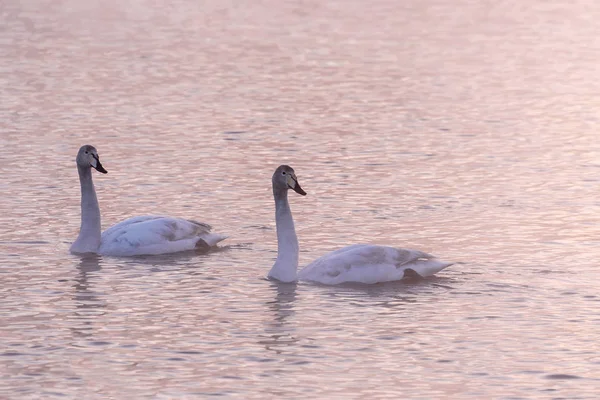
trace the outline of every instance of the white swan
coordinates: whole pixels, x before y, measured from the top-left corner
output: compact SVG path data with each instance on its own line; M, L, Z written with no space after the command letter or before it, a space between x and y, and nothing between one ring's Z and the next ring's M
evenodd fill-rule
M281 165L276 170L272 178L272 183L276 209L276 226L278 242L278 254L274 265L268 274L269 278L285 282L300 280L332 285L350 282L370 284L398 280L417 274L422 277L428 277L438 272L452 264L440 260L429 254L416 250L396 248L385 246L362 244L357 244L345 247L329 253L319 258L304 268L297 274L299 247L287 194L289 188L302 195L306 195L305 191L301 188L293 169L286 165Z
M101 219L98 201L92 179L92 167L103 174L107 173L101 163L96 149L90 145L84 145L79 150L76 161L81 187L81 225L79 235L70 248L71 253L94 253L113 256L127 256L164 254L196 249L207 250L227 237L212 233L209 225L191 220L162 216L141 216L130 218L111 227L101 234Z

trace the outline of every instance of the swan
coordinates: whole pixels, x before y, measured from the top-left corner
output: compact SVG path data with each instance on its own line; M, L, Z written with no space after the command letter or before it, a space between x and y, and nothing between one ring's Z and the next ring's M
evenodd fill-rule
M276 261L268 274L268 278L284 282L291 282L299 280L331 285L346 283L360 283L371 284L399 280L417 275L421 277L428 277L453 264L442 261L429 254L416 250L366 244L355 244L331 252L317 259L297 273L299 252L299 247L291 211L288 199L288 192L290 188L302 196L307 194L301 187L293 169L286 165L281 165L276 170L272 178L273 193L275 201L276 228L278 245L278 251Z
M197 249L207 250L227 237L222 235L211 233L211 227L206 224L190 220L165 216L138 216L127 219L109 228L101 234L101 218L99 206L92 178L91 167L104 174L108 173L101 163L96 148L90 145L84 145L79 150L76 160L81 188L81 223L79 235L70 248L70 252L75 254L88 253L95 253L103 255L118 256L157 255Z

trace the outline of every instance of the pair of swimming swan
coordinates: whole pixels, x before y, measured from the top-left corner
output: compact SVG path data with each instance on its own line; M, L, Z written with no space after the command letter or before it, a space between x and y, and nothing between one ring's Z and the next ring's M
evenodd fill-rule
M345 247L322 256L298 272L299 247L288 199L289 188L301 195L307 195L300 185L293 169L285 164L277 168L272 178L273 195L275 200L278 249L276 261L268 274L269 278L284 282L300 280L332 285L350 282L364 283L368 284L400 280L407 276L429 277L452 264L420 251L374 245L358 244ZM85 145L80 148L76 160L81 186L81 226L79 235L70 248L71 253L95 253L112 256L157 255L197 249L207 250L227 237L212 232L209 225L191 220L162 216L140 216L127 219L102 232L99 206L92 180L91 167L102 173L107 173L100 161L97 151L93 146Z

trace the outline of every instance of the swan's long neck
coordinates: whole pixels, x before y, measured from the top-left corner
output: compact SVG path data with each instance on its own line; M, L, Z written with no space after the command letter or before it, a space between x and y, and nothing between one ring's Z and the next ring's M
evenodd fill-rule
M269 273L268 276L283 282L294 282L297 278L297 272L299 253L299 247L291 211L288 200L287 194L287 190L278 191L274 188L274 193L276 213L276 225L278 244L278 252L276 261Z
M80 232L78 237L71 247L71 251L77 253L96 252L101 242L101 218L99 206L92 178L92 173L91 168L83 168L78 165L78 170L81 188L81 221Z

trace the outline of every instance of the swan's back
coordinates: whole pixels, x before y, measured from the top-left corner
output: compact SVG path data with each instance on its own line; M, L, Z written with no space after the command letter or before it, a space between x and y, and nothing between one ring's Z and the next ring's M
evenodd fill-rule
M370 284L374 283L401 280L408 274L416 273L422 277L427 277L435 274L451 264L437 259L432 255L416 250L364 244L357 244L336 250L319 258L299 272L299 278L303 280L317 282L330 285L351 282Z
M161 216L140 216L131 218L115 225L103 232L99 254L121 256L151 255L172 253L189 250L209 248L216 245L220 241L226 238L226 236L212 233L210 225L191 220Z

